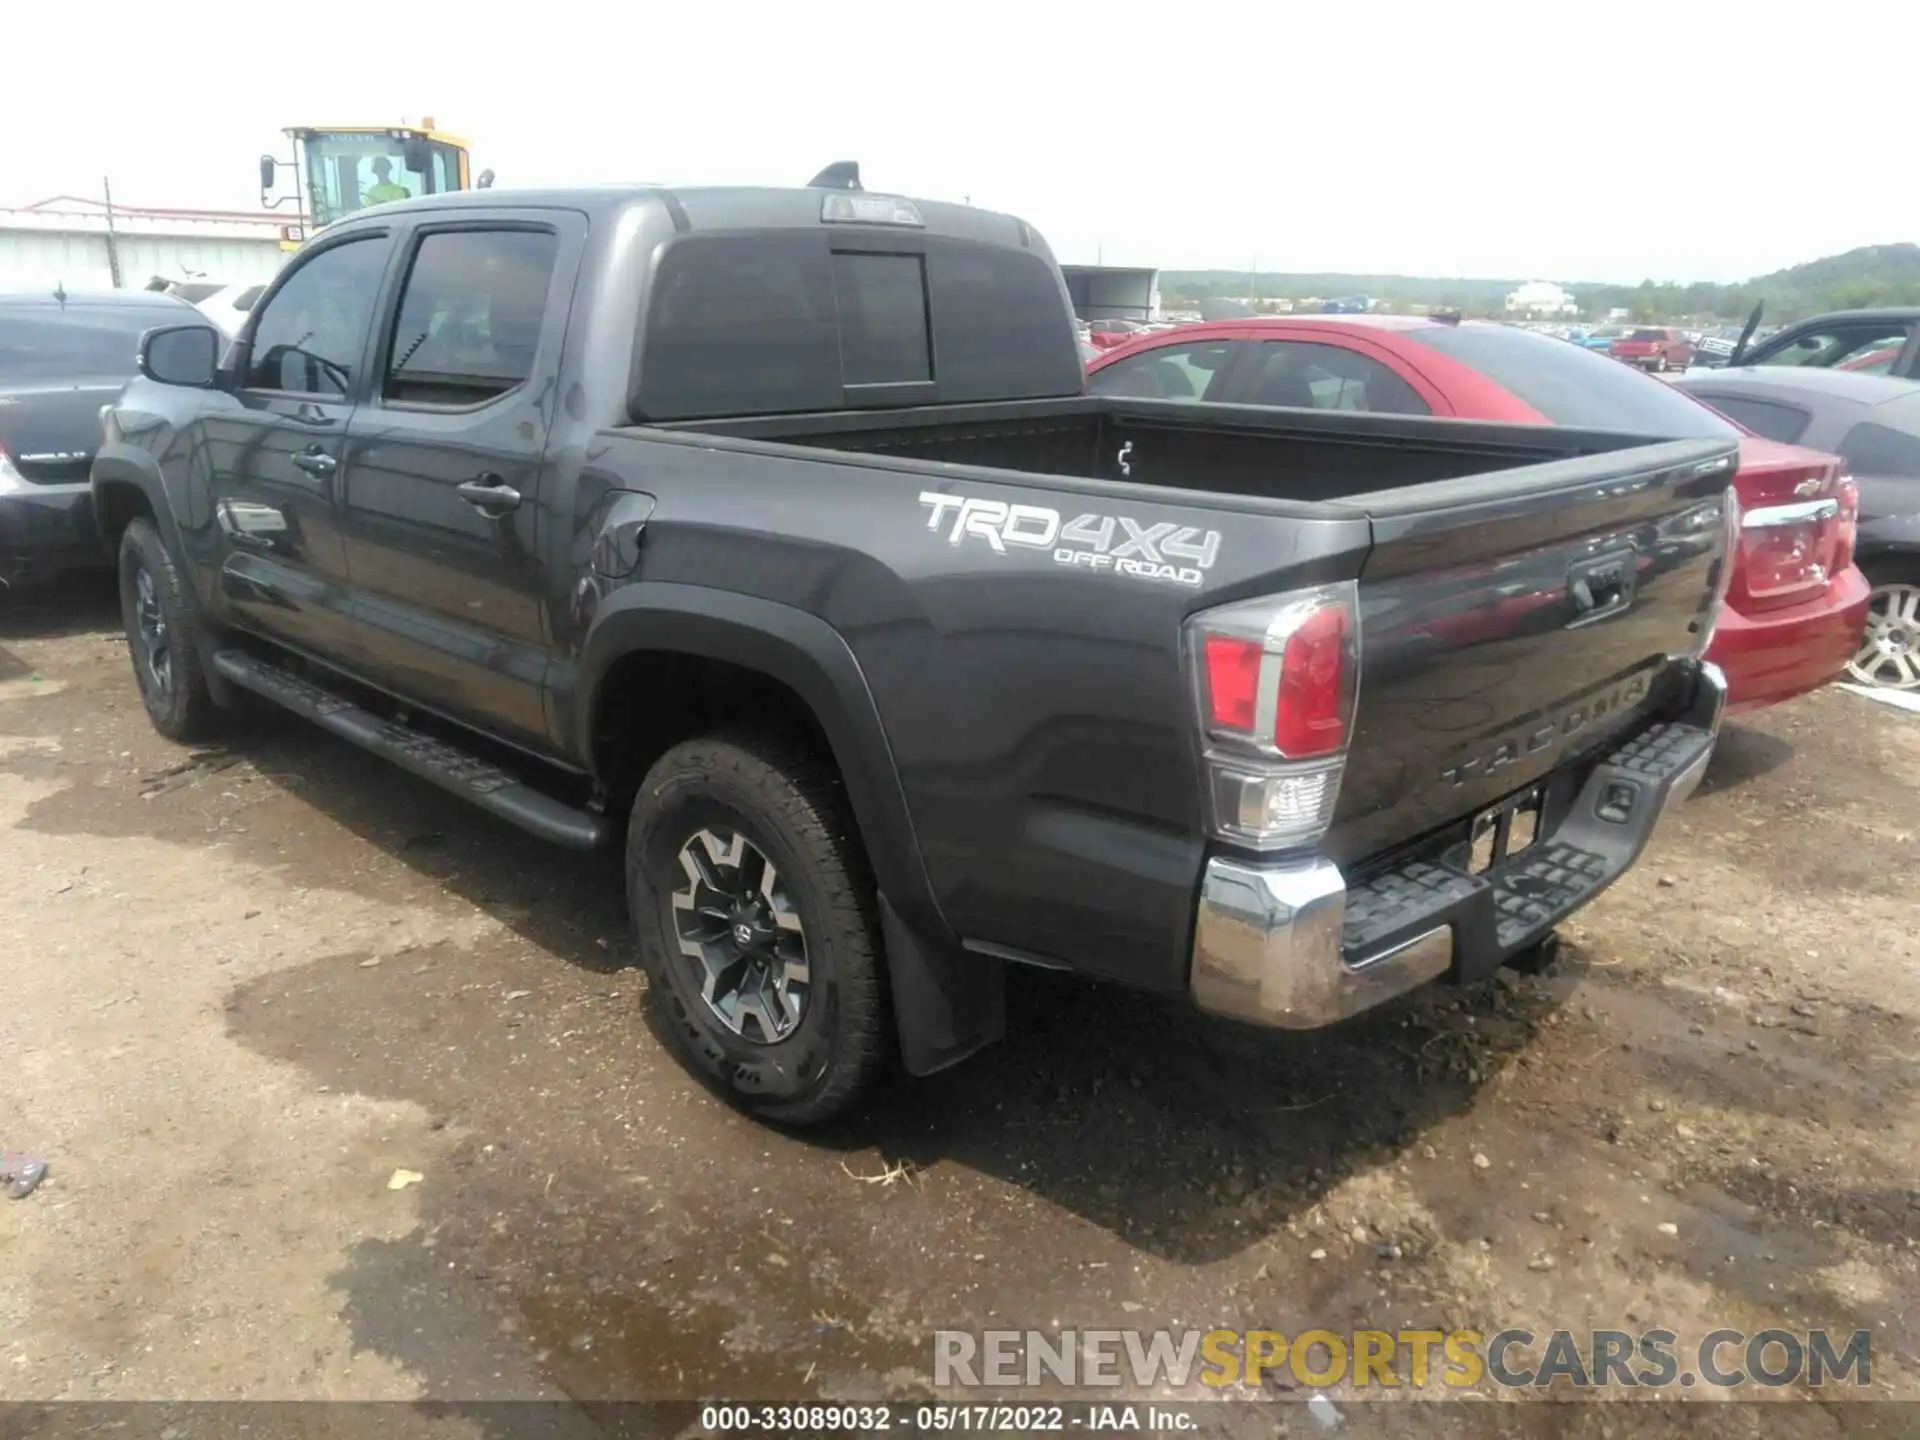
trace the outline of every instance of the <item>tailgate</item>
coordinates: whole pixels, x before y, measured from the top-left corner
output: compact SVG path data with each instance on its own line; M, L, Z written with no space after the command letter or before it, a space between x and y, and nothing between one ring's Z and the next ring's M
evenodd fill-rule
M1727 496L1738 453L1732 438L1664 443L1355 498L1372 520L1374 543L1360 578L1360 682L1353 738L1327 851L1349 865L1464 818L1619 736L1663 700L1670 659L1702 650L1721 579Z

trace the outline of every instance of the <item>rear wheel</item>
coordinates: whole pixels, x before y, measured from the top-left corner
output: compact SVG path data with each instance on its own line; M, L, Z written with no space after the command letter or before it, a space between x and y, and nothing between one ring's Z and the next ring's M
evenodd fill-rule
M155 525L144 517L131 520L122 536L118 558L119 590L125 632L142 701L156 730L171 740L188 742L203 738L216 724L216 708L202 672L195 643L196 625L181 577Z
M1897 575L1877 573L1869 577L1873 585L1867 620L1860 647L1848 667L1851 678L1864 685L1903 691L1920 691L1920 576L1910 572Z
M823 1122L853 1104L880 1071L885 1052L881 946L873 887L832 768L779 738L707 737L675 746L652 767L642 785L629 825L626 866L632 924L653 994L683 1054L742 1108L769 1119L796 1124Z

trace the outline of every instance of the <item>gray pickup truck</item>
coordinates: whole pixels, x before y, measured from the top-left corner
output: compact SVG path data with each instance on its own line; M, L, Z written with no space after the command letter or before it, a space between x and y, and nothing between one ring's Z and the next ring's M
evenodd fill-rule
M380 207L328 228L293 258L230 346L198 325L151 331L91 471L96 513L117 554L139 692L164 735L196 736L245 694L264 697L555 844L623 845L637 949L688 1059L741 1105L785 1122L818 1121L851 1103L895 1050L915 1074L947 1066L1003 1033L1005 965L1044 965L1180 996L1211 1012L1273 1027L1323 1026L1427 980L1485 978L1620 875L1707 765L1724 689L1701 655L1722 599L1736 436L1704 410L1694 434L1651 436L1088 397L1064 283L1041 236L1015 217L863 191L857 187L472 192Z

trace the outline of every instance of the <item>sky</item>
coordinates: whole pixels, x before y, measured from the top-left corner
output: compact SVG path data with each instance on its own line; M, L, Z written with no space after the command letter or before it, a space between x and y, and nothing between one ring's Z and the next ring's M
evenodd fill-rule
M1767 6L1714 0L1293 4L1001 3L577 3L349 7L98 0L81 11L15 0L7 19L8 79L0 98L0 206L111 188L123 204L253 209L260 152L288 153L281 126L435 120L473 143L474 171L492 167L501 187L607 181L802 184L829 160L857 159L867 189L970 202L1027 218L1067 263L1607 281L1735 280L1865 244L1920 239L1920 188L1902 156L1919 16L1898 0Z

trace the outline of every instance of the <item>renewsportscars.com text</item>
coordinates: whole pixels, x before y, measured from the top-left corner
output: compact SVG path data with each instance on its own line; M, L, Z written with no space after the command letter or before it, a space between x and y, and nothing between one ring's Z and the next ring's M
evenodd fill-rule
M1267 1330L1154 1331L1114 1330L935 1332L934 1384L944 1387L1114 1387L1257 1386L1270 1377L1317 1389L1346 1383L1354 1387L1545 1388L1559 1383L1577 1388L1768 1388L1871 1384L1871 1332L1716 1330L1689 1342L1670 1329L1543 1332L1512 1328L1490 1333L1474 1330L1306 1330L1293 1335Z

